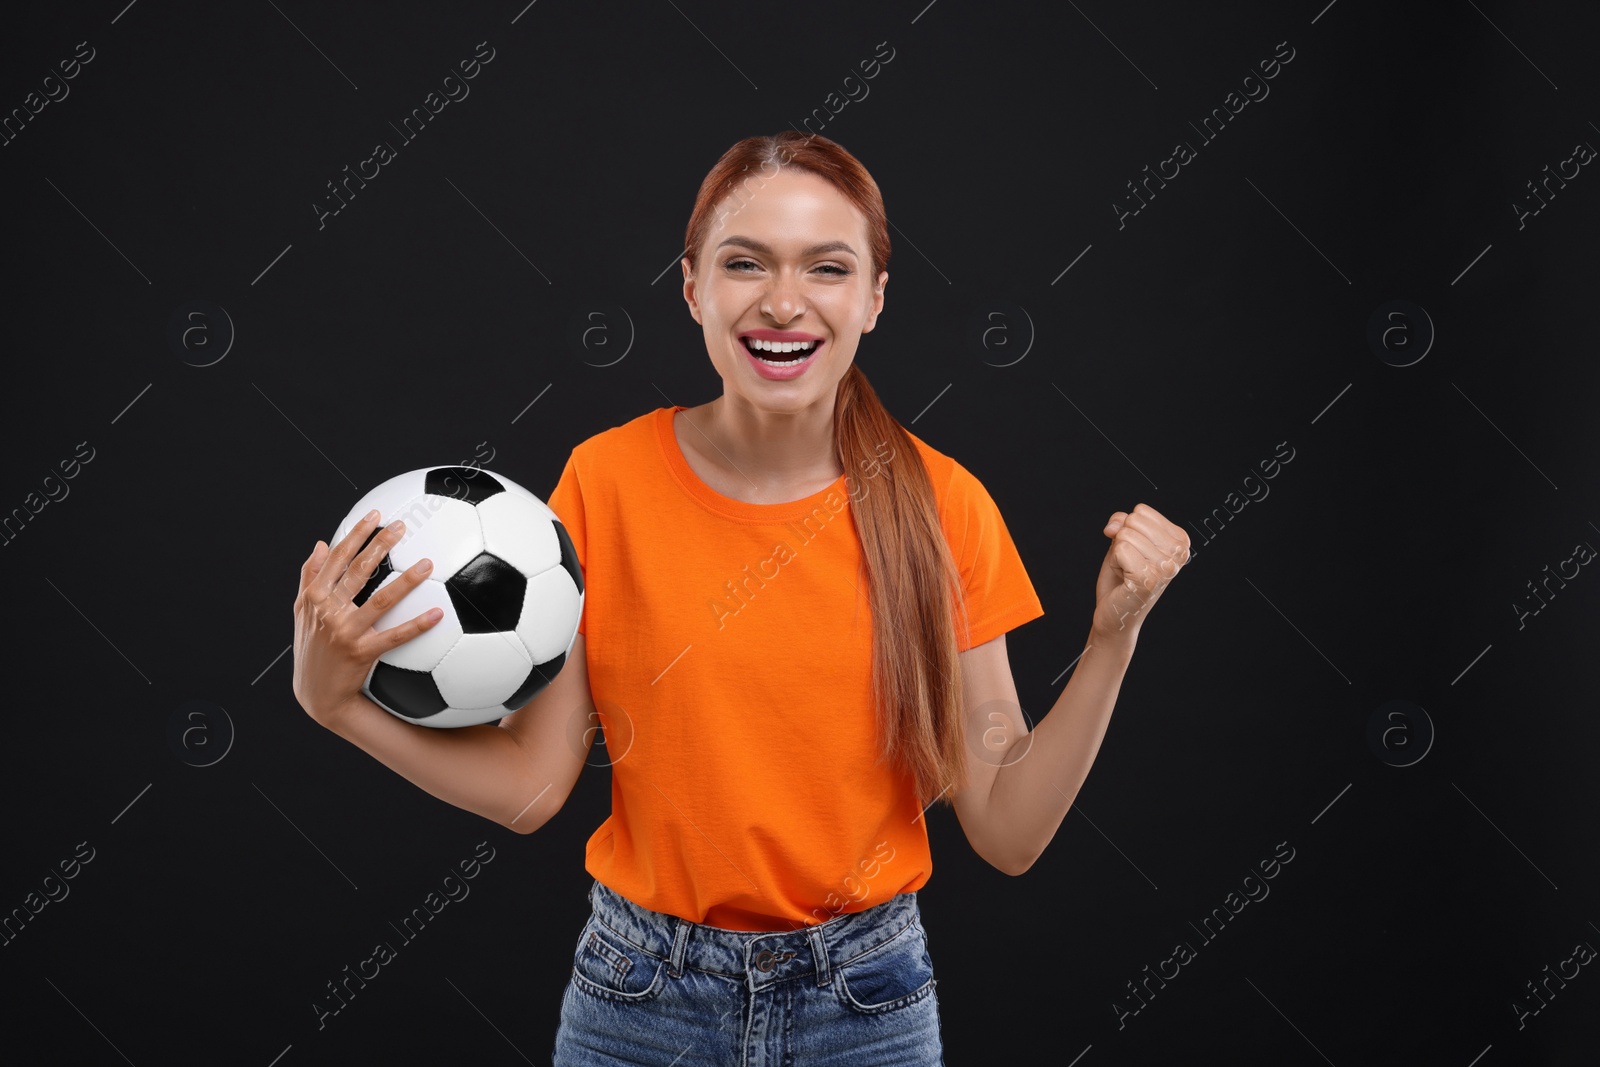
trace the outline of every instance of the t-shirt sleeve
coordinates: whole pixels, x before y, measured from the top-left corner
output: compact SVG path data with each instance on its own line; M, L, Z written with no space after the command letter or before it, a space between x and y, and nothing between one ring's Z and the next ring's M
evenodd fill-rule
M957 649L964 652L1045 614L1041 603L996 503L978 479L958 463L954 465L944 507L947 537L961 574L966 602L968 629L965 636L960 631L960 619L957 615Z
M584 569L587 583L587 544L585 511L573 456L569 456L557 485L546 502L556 514L572 541L580 566ZM585 598L585 609L580 618L578 629L579 634L586 633L587 598Z

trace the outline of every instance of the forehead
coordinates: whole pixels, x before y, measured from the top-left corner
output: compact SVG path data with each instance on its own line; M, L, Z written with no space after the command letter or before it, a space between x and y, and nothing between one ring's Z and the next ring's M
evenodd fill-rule
M833 239L848 241L858 254L866 254L866 218L830 181L809 172L786 168L769 178L759 174L736 181L735 191L725 196L715 212L707 239L709 248L715 248L726 236L737 234L758 239L782 252L786 245L800 246Z

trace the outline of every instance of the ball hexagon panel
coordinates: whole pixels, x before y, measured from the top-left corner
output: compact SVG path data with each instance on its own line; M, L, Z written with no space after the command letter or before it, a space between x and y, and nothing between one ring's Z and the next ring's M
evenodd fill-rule
M566 570L560 567L553 567L528 579L522 615L516 624L516 633L535 662L544 662L566 652L573 645L576 621L581 611L581 596Z
M454 603L446 585L430 576L421 582L380 616L374 623L373 631L382 631L411 620L433 607L438 607L444 612L440 620L410 640L384 653L381 660L406 669L428 671L435 667L464 632L461 621L457 616ZM400 579L397 573L390 576L389 582Z
M395 570L406 570L424 557L430 559L433 565L431 575L445 581L483 551L481 526L473 505L445 497L426 495L409 502L395 517L406 522L406 532L389 553Z
M478 505L477 512L482 526L485 549L518 569L529 578L561 562L561 545L554 528L557 519L554 512L541 502L521 494L508 491L496 495Z
M456 708L474 708L500 704L511 695L518 680L523 680L534 662L514 631L496 633L464 634L430 674L449 706Z
M338 528L329 544L334 547L359 523L368 511L376 508L380 514L380 525L389 523L409 503L424 494L426 481L424 470L417 470L398 475L384 482L363 496L351 510Z

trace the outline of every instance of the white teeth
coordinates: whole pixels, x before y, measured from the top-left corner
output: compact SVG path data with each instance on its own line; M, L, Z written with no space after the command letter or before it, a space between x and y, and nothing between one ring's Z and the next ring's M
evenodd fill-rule
M815 346L816 342L812 341L800 342L774 342L750 338L746 341L752 349L782 354L798 351L810 352Z

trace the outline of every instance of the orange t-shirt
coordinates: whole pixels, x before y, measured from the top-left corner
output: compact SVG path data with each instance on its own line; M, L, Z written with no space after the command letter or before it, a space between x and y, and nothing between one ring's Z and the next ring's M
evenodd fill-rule
M569 531L585 575L584 632L590 685L612 770L612 813L586 843L586 870L598 881L645 908L718 927L746 931L790 930L867 908L927 883L932 867L926 827L909 774L877 758L876 719L871 684L871 613L865 590L857 587L860 545L848 502L880 486L878 467L798 501L755 505L719 495L692 472L676 440L673 407L664 407L591 437L574 449L548 502ZM963 651L1042 615L1042 607L995 502L970 471L913 436L935 488L942 524L963 578L970 629L956 644ZM893 445L879 447L880 462L893 472Z

